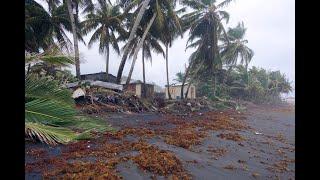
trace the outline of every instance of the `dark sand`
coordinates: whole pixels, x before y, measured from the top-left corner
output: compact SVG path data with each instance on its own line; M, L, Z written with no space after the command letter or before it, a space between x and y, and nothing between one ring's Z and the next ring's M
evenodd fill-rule
M162 137L155 137L146 139L147 142L160 148L161 149L173 152L181 161L185 169L191 174L193 179L209 180L213 179L217 180L222 179L234 180L255 179L295 179L295 166L294 162L295 156L295 117L294 110L288 111L286 107L259 107L249 106L246 115L247 119L242 120L251 127L251 129L238 131L238 133L247 139L241 142L222 139L216 136L222 132L226 133L229 131L208 131L209 136L199 145L193 146L190 150L172 145L166 144ZM147 122L155 121L164 118L164 115L148 114L113 114L105 117L110 124L119 129L127 127L145 127L151 129L157 129L157 126L150 126ZM152 173L140 169L136 164L130 160L118 164L116 168L119 174L125 179L151 179ZM26 146L26 151L35 148L45 148L48 152L48 156L59 156L64 146L49 148L45 145L28 143ZM207 151L211 147L225 149L226 153L220 156ZM26 179L41 179L41 173L26 173ZM26 154L26 163L34 162L38 158ZM138 137L132 136L127 136L126 139L132 141L136 141ZM152 175L159 179L166 179L164 176ZM82 161L95 161L89 157L86 159ZM173 128L169 125L166 125L161 128ZM138 152L128 152L134 155ZM192 119L192 116L185 119Z

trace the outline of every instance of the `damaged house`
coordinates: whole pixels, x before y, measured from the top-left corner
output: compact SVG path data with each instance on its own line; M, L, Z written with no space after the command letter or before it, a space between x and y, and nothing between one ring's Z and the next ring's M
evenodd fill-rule
M134 94L138 97L141 98L144 92L143 84L144 83L138 80L136 81L131 82L127 85L123 85L125 90ZM154 96L154 85L152 84L147 84L146 82L145 87L145 93L146 97L151 98Z

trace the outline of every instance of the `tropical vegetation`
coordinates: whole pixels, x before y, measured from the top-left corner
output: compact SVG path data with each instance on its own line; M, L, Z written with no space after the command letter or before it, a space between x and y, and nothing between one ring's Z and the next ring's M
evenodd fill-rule
M130 82L133 71L140 51L143 68L143 83L146 84L145 59L152 60L152 53L163 54L166 66L166 85L170 87L169 77L168 54L175 40L187 34L186 50L194 49L188 60L188 65L185 71L178 73L175 81L182 83L183 88L188 83L187 90L192 84L197 84L200 96L206 96L212 99L221 98L235 98L258 102L278 101L281 93L287 93L292 90L289 80L278 71L268 71L264 69L249 66L254 56L254 51L248 47L248 41L245 37L246 29L243 22L234 27L227 27L231 15L223 9L234 1L228 0L217 1L213 0L115 0L61 0L45 1L25 0L25 31L26 71L26 135L44 142L53 144L69 142L80 135L70 129L71 124L76 124L80 122L70 94L62 85L68 82L74 82L80 79L81 74L78 41L82 42L90 48L94 43L98 43L99 49L98 53L106 55L106 74L109 75L110 50L114 50L120 56L117 74L117 83L121 82L125 65L132 59L131 65L126 84ZM75 65L76 76L72 75L65 67ZM92 34L89 41L85 43L83 37ZM73 42L68 38L67 32L72 33ZM181 88L181 96L182 100L186 95ZM168 87L169 100L171 99L170 92ZM120 47L121 43L125 44Z

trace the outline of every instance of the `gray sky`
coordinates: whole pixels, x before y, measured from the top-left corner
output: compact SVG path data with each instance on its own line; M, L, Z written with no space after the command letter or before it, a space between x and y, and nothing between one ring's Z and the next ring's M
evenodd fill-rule
M250 66L257 66L272 70L279 70L284 73L289 77L290 81L294 81L295 75L295 4L294 0L235 0L224 9L230 13L230 20L226 27L234 27L240 21L244 22L245 27L247 27L246 38L249 42L248 45L255 53ZM182 39L177 39L169 50L169 70L170 82L173 82L176 73L184 70L184 66L193 50L189 49L185 52L185 47L188 34L186 33ZM98 45L96 44L90 49L80 42L79 46L81 55L85 58L86 62L81 64L81 74L105 71L105 56L98 53ZM154 82L162 86L166 84L165 67L165 61L162 56L153 53L152 65L149 61L146 64L146 78L147 82ZM110 73L116 75L121 58L121 56L116 55L114 51L111 51L110 58ZM132 78L137 79L142 79L142 70L141 53L139 53L137 62L135 66ZM123 75L127 76L131 63L131 58L126 64ZM88 43L91 33L83 39ZM72 39L71 33L69 37ZM75 72L74 67L72 72Z

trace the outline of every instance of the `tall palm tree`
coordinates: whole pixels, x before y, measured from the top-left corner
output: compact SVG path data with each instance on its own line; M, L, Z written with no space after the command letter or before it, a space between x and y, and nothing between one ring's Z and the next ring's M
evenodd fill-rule
M178 14L185 12L185 8L180 9L174 12L175 4L171 4L169 11L166 13L164 19L165 19L164 27L161 34L160 33L161 38L160 38L163 43L165 44L166 50L166 59L165 57L166 63L166 71L167 87L167 91L169 99L172 99L170 91L169 92L170 87L169 76L168 57L169 51L169 47L171 47L174 40L175 39L180 35L182 37L183 32L182 23L180 17L178 17Z
M164 51L162 48L160 44L156 38L149 33L148 33L144 41L142 49L142 57L143 75L143 84L144 92L146 91L145 88L146 81L145 78L145 59L150 60L151 63L152 61L152 56L151 51L162 54L164 57L165 55ZM130 44L131 45L127 44L122 48L124 49L127 47L125 46L129 45L130 52L129 57L131 58L134 56L136 48L138 44L138 43L142 37L144 32L144 29L140 28L137 31L137 36L135 36Z
M80 79L80 74L81 76L80 69L79 51L78 44L77 29L75 21L75 17L74 17L72 4L71 0L65 0L65 2L67 5L70 21L71 22L72 32L74 44L73 43L74 47L75 58L76 74L77 78Z
M165 0L144 0L146 1L141 0L133 1L135 2L139 2L136 4L140 4L136 12L139 12L136 17L136 19L133 27L131 31L130 36L132 35L132 38L129 37L128 43L130 43L134 36L138 25L141 25L141 22L148 24L151 24L153 27L149 29L156 29L158 33L162 32L162 30L164 30L165 17L165 13L172 14L174 14L174 9L172 8L176 2L177 1ZM128 50L126 51L125 51L121 62L119 68L117 78L118 81L120 81L122 73L129 50ZM136 49L136 54L138 54L139 50L142 48L144 39L142 38L138 45ZM146 35L143 37L147 37L146 36L149 31L147 27L145 33ZM133 62L135 62L135 58L138 58L134 55ZM139 16L143 16L141 14L144 14L143 18ZM149 27L144 24L143 26ZM155 22L155 25L152 24ZM130 77L129 80L130 82Z
M192 67L198 66L202 68L202 71L208 71L214 75L215 79L214 84L216 84L216 78L218 70L222 68L222 63L219 51L218 42L221 35L224 35L229 44L229 39L221 20L225 20L228 24L229 14L225 11L220 9L224 7L229 4L232 0L226 0L216 5L216 0L201 0L197 1L189 0L183 0L182 3L188 6L194 10L194 11L183 16L182 18L187 28L190 28L190 34L189 38L187 42L187 47L197 47L197 49L191 56ZM214 88L216 89L216 85Z
M91 31L95 30L88 44L90 49L94 42L99 41L99 53L106 53L106 79L108 79L109 69L109 60L110 44L116 53L120 54L120 51L118 43L118 39L115 33L119 34L121 36L125 36L127 33L123 27L122 20L122 14L119 6L113 6L104 1L99 1L97 9L94 10L94 12L90 13L86 16L86 19L82 22L83 26L83 33L86 34Z
M148 27L150 25L149 29L147 28L146 29L144 33L147 35L148 32L150 28L150 31L152 33L156 35L166 46L166 50L167 78L167 82L169 82L168 75L168 47L172 45L172 40L176 37L177 31L181 32L182 28L181 29L179 18L174 10L175 5L175 1L170 1L168 0L164 1L152 0L154 1L150 1L150 8L146 10L146 15L141 19L143 19L141 25L143 26L144 23L148 22ZM130 81L131 76L136 58L134 55L132 64L127 81L128 84ZM142 37L141 41L137 47L135 53L136 55L142 46L144 40ZM169 94L169 98L171 99L170 92ZM152 29L151 27L152 24Z
M132 64L129 72L128 77L126 81L127 86L128 85L131 79L131 78L133 71L134 66L137 59L137 57L139 50L143 45L146 37L147 37L148 33L148 32L150 29L156 17L156 14L154 14L152 18L149 23L148 23L146 28L144 32L135 49L135 52L134 52Z
M143 15L144 15L145 11L146 11L149 4L150 0L146 0L142 2L139 1L141 0L130 2L130 0L120 0L121 2L120 4L128 9L128 10L135 7L135 6L139 5L140 9L139 10L133 26L132 27L131 31L130 29L130 34L127 43L129 44L131 43L135 35ZM121 82L121 79L123 71L130 49L126 48L125 48L121 61L119 67L116 80L118 84Z
M226 43L224 37L221 37L222 41L224 41L225 43L221 45L221 55L224 62L224 63L232 66L236 65L239 58L240 56L240 64L245 64L246 71L247 76L247 80L246 81L248 86L249 81L248 72L248 66L254 54L253 50L246 46L246 43L248 43L248 41L244 39L246 29L244 26L243 21L242 23L238 23L238 25L234 28L229 28L228 32L228 36L230 40L229 44Z
M25 0L25 33L26 37L25 42L25 49L30 52L38 52L40 48L44 49L44 50L56 43L53 41L56 39L61 47L69 49L72 43L66 35L64 30L71 31L71 25L68 14L64 5L61 5L50 8L49 12L44 9L41 5L33 0Z

